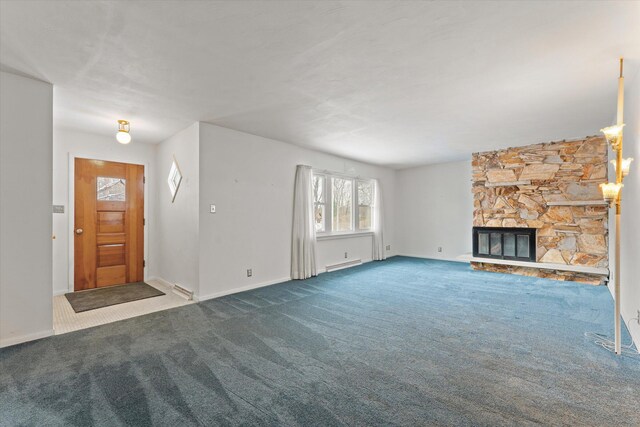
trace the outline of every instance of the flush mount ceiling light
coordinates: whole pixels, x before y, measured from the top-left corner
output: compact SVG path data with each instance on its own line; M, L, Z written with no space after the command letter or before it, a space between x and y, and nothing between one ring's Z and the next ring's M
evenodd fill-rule
M131 135L129 133L130 127L130 123L125 120L118 120L118 131L116 136L117 141L122 144L126 144L130 143L131 139Z

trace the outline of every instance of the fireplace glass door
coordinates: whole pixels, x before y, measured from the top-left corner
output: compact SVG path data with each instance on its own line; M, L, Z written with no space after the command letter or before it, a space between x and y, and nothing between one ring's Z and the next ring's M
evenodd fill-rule
M490 253L491 255L495 255L497 256L502 255L502 234L493 232L494 233L490 233L491 248Z
M535 241L536 228L508 228L486 227L474 227L473 232L473 257L480 257L510 259L536 262Z
M503 233L503 255L510 257L516 257L516 235L513 233Z
M480 254L487 255L489 254L489 233L479 233L478 236L478 251Z
M530 244L528 235L518 235L517 238L517 256L521 258L529 258L529 248Z

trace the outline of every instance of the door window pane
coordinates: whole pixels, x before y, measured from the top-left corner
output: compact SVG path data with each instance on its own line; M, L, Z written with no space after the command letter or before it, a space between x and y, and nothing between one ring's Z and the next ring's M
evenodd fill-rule
M515 235L511 233L507 233L503 234L503 245L504 243L503 251L503 255L513 257L517 256L516 255L516 248Z
M121 178L101 177L97 177L97 200L104 201L125 201L126 185L126 180Z
M332 231L351 231L353 222L352 213L352 196L353 194L352 181L350 180L338 178L332 178Z
M481 254L489 254L489 234L487 233L479 233L478 236L478 252Z
M517 238L517 256L520 257L525 258L529 258L529 236L527 235L518 235Z
M501 234L499 233L491 233L491 246L490 251L491 255L502 255L502 251Z

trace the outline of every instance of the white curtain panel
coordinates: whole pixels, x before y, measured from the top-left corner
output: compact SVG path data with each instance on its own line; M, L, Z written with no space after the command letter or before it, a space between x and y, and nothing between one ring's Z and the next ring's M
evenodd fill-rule
M312 181L312 170L310 166L298 165L296 172L294 196L291 272L292 279L305 279L317 275L316 264L316 235L314 223L314 207Z
M376 179L374 182L374 198L373 221L373 260L382 260L386 259L383 233L384 235L384 220L383 216L384 209L380 182Z

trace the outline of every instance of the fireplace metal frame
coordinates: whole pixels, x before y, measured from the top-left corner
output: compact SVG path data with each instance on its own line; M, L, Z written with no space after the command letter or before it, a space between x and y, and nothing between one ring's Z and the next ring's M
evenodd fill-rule
M508 227L473 227L473 257L495 259L501 259L525 261L537 262L536 255L536 228ZM529 238L529 257L508 256L504 255L504 234L527 235ZM480 254L478 250L479 241L478 236L480 232L495 233L500 233L502 255ZM517 244L517 236L516 238L516 246ZM488 245L491 245L490 240Z

